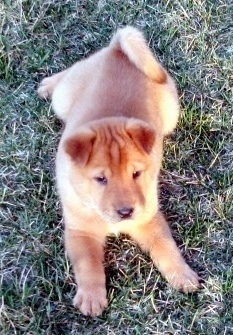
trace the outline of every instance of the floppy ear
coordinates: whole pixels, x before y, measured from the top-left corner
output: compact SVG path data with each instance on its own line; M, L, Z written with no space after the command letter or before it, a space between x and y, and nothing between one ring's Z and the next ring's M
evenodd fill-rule
M86 165L87 162L90 156L95 138L95 137L94 133L85 133L81 134L78 134L65 140L64 144L63 144L65 151L71 158L74 161L78 164L82 165Z
M155 132L153 128L148 124L144 122L133 122L128 126L127 131L128 134L130 138L134 141L136 145L139 149L144 151L148 154L150 153L154 144L155 140Z

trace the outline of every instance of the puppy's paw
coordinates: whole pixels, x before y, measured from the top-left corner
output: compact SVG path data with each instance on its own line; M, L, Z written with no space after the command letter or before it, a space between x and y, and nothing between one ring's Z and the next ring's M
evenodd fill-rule
M96 287L92 289L86 289L78 288L78 290L73 300L73 302L74 306L80 310L82 314L87 315L85 316L89 315L93 317L100 315L103 311L105 309L106 309L108 304L106 296L107 295L106 288L104 287Z
M53 87L53 78L51 77L47 77L43 79L39 86L37 90L38 95L42 98L45 99L50 97L52 93Z
M185 265L179 266L169 270L165 275L166 278L171 285L176 289L185 293L193 292L198 290L200 287L199 279L200 279L196 273L186 264Z

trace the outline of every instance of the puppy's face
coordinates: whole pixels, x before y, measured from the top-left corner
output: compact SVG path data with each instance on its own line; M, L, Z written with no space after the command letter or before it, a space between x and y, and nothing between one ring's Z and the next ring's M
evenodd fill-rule
M154 131L142 122L131 122L131 124L112 124L98 124L68 139L64 144L66 153L69 155L72 161L70 179L76 193L82 198L84 205L95 211L106 221L111 223L115 223L125 220L136 220L145 211L148 204L148 193L154 183L154 172L152 159L150 154L155 141L155 136Z

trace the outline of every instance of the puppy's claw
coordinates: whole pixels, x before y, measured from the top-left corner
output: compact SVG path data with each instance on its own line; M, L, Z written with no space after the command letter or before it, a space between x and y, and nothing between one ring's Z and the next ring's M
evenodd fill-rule
M166 277L169 283L176 289L185 293L189 293L197 291L200 287L199 279L200 281L200 279L196 273L186 264L186 266L179 269L173 270L175 271L168 273L170 274L166 274Z
M80 310L83 315L87 316L89 316L88 315L93 317L98 316L102 313L104 309L106 309L108 304L106 296L106 290L105 288L101 288L93 290L86 290L79 288L73 300L73 302L74 306Z
M46 77L48 78L44 78L40 84L37 90L37 92L40 97L44 99L46 99L50 97L52 92L52 88L51 86L52 82L51 77Z

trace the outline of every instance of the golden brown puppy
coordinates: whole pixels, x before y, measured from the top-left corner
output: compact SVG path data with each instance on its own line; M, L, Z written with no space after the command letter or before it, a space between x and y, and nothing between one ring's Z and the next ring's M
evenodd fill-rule
M184 261L171 235L168 225L159 209L157 185L162 156L163 137L175 128L179 112L177 92L173 81L166 71L158 62L149 49L141 33L136 28L126 27L117 31L109 45L88 58L78 62L68 69L43 80L38 90L39 95L44 98L51 97L53 107L56 113L66 124L58 149L56 164L57 182L63 208L65 223L65 243L67 252L72 263L77 285L77 292L74 298L74 303L84 315L99 315L107 306L104 268L103 264L104 254L103 248L107 234L128 233L144 250L149 252L154 263L172 286L185 292L195 291L199 287L198 277Z

